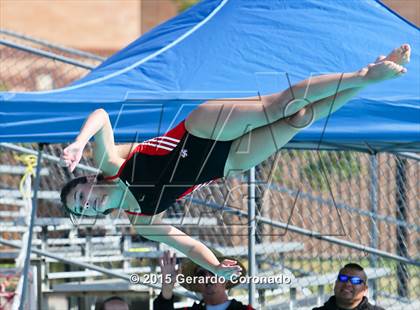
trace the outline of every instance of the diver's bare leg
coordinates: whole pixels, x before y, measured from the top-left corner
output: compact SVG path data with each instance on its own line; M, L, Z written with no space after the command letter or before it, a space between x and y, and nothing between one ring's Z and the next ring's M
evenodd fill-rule
M259 98L231 101L233 100L223 100L209 101L197 107L186 119L187 130L192 134L199 137L223 141L236 139L252 130L275 122L283 118L287 118L308 105L349 89L361 88L381 81L397 77L406 72L405 68L387 59L376 63L372 63L356 72L339 74L332 74L316 76L300 82L288 89L279 93Z

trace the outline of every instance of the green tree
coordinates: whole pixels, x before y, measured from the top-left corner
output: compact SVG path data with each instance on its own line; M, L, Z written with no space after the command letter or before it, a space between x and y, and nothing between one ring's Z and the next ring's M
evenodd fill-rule
M199 0L173 0L176 4L178 8L178 12L182 12L189 8L190 7L196 4Z
M0 81L0 91L7 91L7 87L6 87L5 83L4 83Z

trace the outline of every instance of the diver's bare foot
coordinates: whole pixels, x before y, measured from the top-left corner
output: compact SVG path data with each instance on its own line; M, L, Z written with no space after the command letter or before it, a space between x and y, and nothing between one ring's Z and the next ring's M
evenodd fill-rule
M409 63L410 59L411 52L411 48L409 44L404 44L399 47L395 49L390 53L389 52L388 56L384 56L382 55L377 58L375 62L376 63L383 61L391 61L399 65L404 65L408 63Z
M359 73L361 73L365 82L370 83L384 81L384 80L396 78L406 73L407 69L402 66L395 63L391 61L385 60L380 62L372 64L369 64L367 68L363 68Z

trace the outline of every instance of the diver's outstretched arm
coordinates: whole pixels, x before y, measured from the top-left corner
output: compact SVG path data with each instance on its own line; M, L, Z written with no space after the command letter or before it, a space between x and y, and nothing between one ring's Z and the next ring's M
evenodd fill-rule
M241 267L236 264L229 264L232 262L224 262L220 263L210 249L201 242L190 237L180 230L170 225L161 223L150 223L150 217L146 216L134 217L130 215L130 220L138 233L144 237L151 240L164 243L176 249L188 257L197 264L219 276L229 279L232 275L237 274L241 271Z
M109 118L108 113L102 109L97 109L88 116L83 125L74 143L71 144L63 150L62 158L70 171L73 171L80 160L82 156L84 148L91 138L94 137L95 141L94 148L94 156L95 162L99 168L105 172L114 173L116 168L118 168L123 160L119 157L117 149L115 145L112 127Z

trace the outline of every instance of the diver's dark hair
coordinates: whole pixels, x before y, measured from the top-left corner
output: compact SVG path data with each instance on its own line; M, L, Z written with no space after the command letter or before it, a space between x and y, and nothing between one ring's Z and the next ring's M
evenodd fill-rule
M60 198L65 211L70 214L79 216L80 214L75 213L68 207L67 202L67 197L70 191L79 184L84 184L88 182L88 180L87 176L83 176L71 180L67 183L64 186L61 191ZM98 174L96 177L97 181L101 181L105 179L104 178L103 174Z
M61 191L60 198L61 198L61 202L66 210L71 212L67 204L67 197L70 191L79 184L83 184L87 183L87 178L86 176L82 176L71 180L67 183L64 186Z

